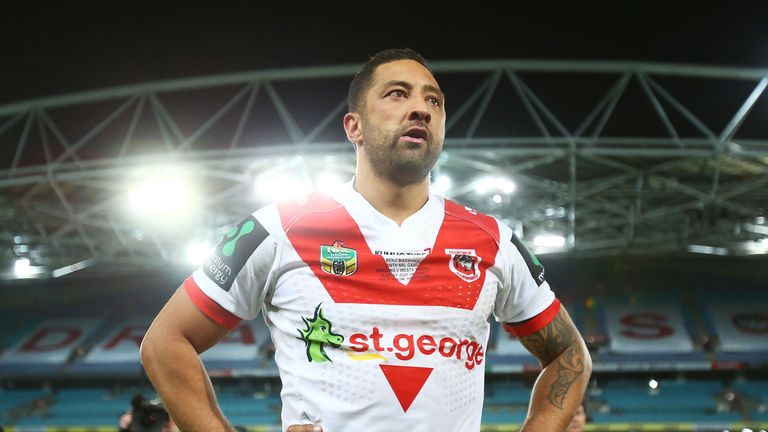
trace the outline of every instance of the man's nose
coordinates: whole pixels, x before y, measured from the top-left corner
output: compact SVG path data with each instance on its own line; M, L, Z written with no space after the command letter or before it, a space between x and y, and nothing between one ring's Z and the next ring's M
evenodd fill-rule
M427 101L422 101L420 102L416 101L408 114L408 121L420 121L428 124L431 120L431 115L428 110Z

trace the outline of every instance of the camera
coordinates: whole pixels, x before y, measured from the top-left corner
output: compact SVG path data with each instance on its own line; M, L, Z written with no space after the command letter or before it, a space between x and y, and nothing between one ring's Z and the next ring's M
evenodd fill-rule
M160 401L155 399L151 401L140 395L133 397L131 402L132 408L132 420L128 428L128 432L163 432L168 425L170 418L169 414Z

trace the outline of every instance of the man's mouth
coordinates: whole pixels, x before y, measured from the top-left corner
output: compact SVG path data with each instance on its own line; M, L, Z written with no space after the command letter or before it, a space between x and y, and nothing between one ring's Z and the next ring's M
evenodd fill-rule
M428 137L428 132L426 128L418 127L412 127L407 130L402 136L405 141L417 143L422 144L426 144Z

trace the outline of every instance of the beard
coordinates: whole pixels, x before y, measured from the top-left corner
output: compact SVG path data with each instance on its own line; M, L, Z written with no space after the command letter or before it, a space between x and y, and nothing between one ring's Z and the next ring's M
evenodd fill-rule
M419 183L425 180L436 162L442 147L442 143L436 143L431 132L425 144L401 141L402 135L407 129L414 125L410 125L405 129L392 133L388 133L376 127L371 127L366 136L371 138L364 141L365 154L375 174L399 186L406 186Z

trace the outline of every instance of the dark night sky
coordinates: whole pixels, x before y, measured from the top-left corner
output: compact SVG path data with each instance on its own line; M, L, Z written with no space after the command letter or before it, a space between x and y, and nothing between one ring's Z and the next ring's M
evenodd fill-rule
M256 2L208 2L204 9L189 2L164 3L160 6L147 2L3 2L0 18L2 53L0 60L0 104L43 96L154 80L272 68L361 62L381 48L409 46L421 52L429 60L502 58L634 60L768 67L768 2L638 2L588 3L564 7L558 2L511 2L504 8L476 1L421 3L369 2L280 2L286 6L256 9Z
M508 1L485 2L474 0L432 2L344 1L285 2L263 9L254 7L266 2L207 2L203 8L191 2L91 1L0 1L0 105L33 98L141 82L263 69L364 62L366 58L381 49L408 46L421 52L428 60L503 59L629 60L768 68L768 1L738 2L628 1L598 2Z

